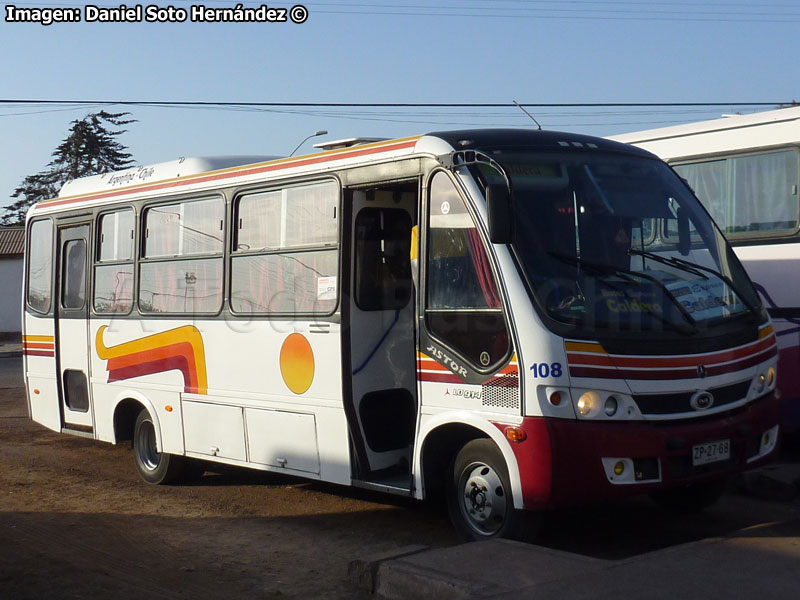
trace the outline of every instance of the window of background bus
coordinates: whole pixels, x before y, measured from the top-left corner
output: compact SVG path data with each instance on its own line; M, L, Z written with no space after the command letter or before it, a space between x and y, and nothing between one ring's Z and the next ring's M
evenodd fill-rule
M145 228L144 251L140 269L139 305L142 312L159 313L195 313L216 314L222 306L224 229L225 208L223 198L215 197L149 207L145 209L144 218Z
M317 183L242 195L236 203L236 228L231 273L231 307L234 312L253 314L330 314L335 310L337 302L339 185L334 181Z
M487 255L473 219L453 182L445 172L440 171L434 175L430 186L429 209L426 324L430 333L453 348L479 368L485 368L496 363L506 356L509 348L509 337L502 311L500 297Z
M94 290L93 305L96 313L128 314L133 306L134 240L134 228L135 218L132 208L101 215L99 221L98 255L94 275Z
M735 237L757 236L766 234L787 235L797 231L800 214L800 153L795 149L782 150L742 156L736 156L674 166L675 170L685 178L726 236Z
M45 314L49 313L52 302L52 274L53 262L52 258L53 238L53 223L49 219L36 221L32 224L29 231L27 288L27 304L34 311Z

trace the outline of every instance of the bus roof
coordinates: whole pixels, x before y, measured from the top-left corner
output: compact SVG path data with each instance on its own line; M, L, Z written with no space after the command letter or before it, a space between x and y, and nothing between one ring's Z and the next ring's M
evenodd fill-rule
M294 175L400 157L420 153L436 156L453 150L484 149L511 147L523 147L537 149L587 148L647 155L645 151L613 141L577 134L527 129L485 129L448 131L354 145L303 156L284 158L272 156L237 156L194 158L183 158L153 165L132 167L120 171L82 178L65 183L57 197L37 204L32 210L37 211L111 200L122 200L185 190L191 185L193 190L212 189L228 181L238 184L263 181L264 174L274 172L287 175Z
M638 149L617 142L609 138L605 139L587 135L546 130L520 129L479 129L475 130L457 130L437 132L428 135L445 141L456 150L479 149L483 150L522 147L538 150L552 149L557 150L567 147L579 149L584 148L639 154L649 154Z
M607 138L620 142L639 145L666 159L679 156L758 148L791 143L800 143L800 106L746 115L735 115L707 121L641 131L614 136Z
M277 156L243 155L237 156L202 157L182 157L176 160L143 166L134 166L123 170L71 180L64 184L59 193L58 198L94 193L127 186L168 179L173 179L250 164L277 159Z

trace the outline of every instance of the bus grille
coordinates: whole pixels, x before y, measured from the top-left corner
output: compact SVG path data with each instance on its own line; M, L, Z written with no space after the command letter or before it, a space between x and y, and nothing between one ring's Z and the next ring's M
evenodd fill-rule
M695 412L690 403L694 392L682 392L678 393L652 394L633 395L633 398L643 415L660 415L690 413ZM714 407L722 406L736 402L747 397L750 386L750 380L734 384L707 390L714 396Z
M482 385L482 404L485 406L490 406L502 408L519 408L519 381L517 376L512 376L500 377L493 380L491 384L486 385Z

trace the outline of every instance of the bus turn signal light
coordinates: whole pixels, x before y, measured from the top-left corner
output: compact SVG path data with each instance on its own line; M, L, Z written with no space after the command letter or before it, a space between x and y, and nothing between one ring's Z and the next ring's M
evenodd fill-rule
M513 442L523 442L527 438L527 434L522 428L515 426L510 426L505 429L505 434L508 439Z

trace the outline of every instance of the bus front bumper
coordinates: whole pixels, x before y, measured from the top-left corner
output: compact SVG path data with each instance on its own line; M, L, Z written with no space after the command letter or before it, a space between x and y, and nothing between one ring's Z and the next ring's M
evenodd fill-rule
M740 408L726 413L688 420L662 422L600 422L559 419L526 418L522 426L528 434L526 442L512 445L518 461L525 508L534 509L562 507L588 503L629 495L655 492L688 484L720 479L763 463L775 454L782 408L779 396L772 393ZM546 435L549 445L543 442Z

